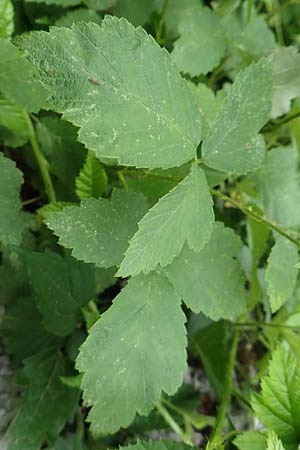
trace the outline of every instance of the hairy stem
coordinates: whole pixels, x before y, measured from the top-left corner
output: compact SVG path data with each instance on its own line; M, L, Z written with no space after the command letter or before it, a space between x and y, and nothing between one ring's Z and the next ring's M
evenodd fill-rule
M49 169L49 164L42 152L38 142L34 128L32 122L28 113L24 111L24 114L27 124L29 136L29 140L34 154L39 168L44 185L47 196L50 203L56 203L56 198L55 193L52 182Z
M299 247L299 240L290 235L289 233L278 224L270 220L256 212L252 207L245 206L238 201L224 194L218 190L214 189L210 189L210 192L215 196L229 203L236 208L241 210L244 214L259 222L263 222L270 228L277 232L284 237L292 242Z
M162 404L163 403L159 402L156 405L157 410L168 424L173 431L179 436L181 440L187 444L192 444L190 440L187 437L184 432L176 421Z

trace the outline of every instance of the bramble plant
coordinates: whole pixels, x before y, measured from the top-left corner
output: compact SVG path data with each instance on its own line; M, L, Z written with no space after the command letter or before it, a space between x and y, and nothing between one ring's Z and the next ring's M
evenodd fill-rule
M300 296L299 286L300 202L299 166L300 150L300 6L299 1L105 0L0 0L0 234L1 250L0 283L1 321L0 416L1 450L86 450L124 447L130 450L186 450L192 446L209 450L295 450L300 447Z

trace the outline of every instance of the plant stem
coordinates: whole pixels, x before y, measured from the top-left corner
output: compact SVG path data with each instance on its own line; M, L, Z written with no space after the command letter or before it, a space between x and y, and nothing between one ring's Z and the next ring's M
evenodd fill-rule
M264 131L272 131L294 120L295 119L300 117L300 111L285 117L279 121L275 122L274 124L264 128Z
M156 41L160 44L161 42L163 26L168 5L169 1L170 0L164 0L164 2L162 10L158 24L156 32Z
M266 223L269 227L292 242L299 247L299 240L293 237L278 224L255 212L251 206L249 207L243 205L236 200L230 197L215 189L210 189L210 192L215 196L229 203L236 208L241 210L245 214L257 221Z
M26 120L29 134L29 140L39 168L42 178L47 196L50 203L56 203L56 198L55 193L52 182L49 169L49 164L42 152L36 137L35 129L34 128L30 117L28 113L24 110L24 115Z
M156 403L156 407L158 411L171 428L181 439L181 440L187 444L188 444L192 445L191 441L188 439L184 432L179 425L175 420L170 414L167 409L163 406L161 402Z
M298 329L300 328L299 326L295 326L283 324L272 323L266 322L255 321L253 322L238 322L234 324L234 326L239 327L256 327L254 328L261 327L266 327L279 328L294 329Z
M227 368L226 370L225 383L223 394L217 416L215 429L212 437L210 449L215 447L220 448L222 441L222 433L224 422L230 403L233 387L233 382L232 380L235 363L238 344L239 338L239 329L236 327L233 332L232 342L229 354Z

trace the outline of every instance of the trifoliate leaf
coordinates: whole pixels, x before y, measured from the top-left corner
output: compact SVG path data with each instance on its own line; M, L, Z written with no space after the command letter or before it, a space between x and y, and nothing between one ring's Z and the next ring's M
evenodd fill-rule
M214 124L217 113L219 107L219 103L213 91L204 84L200 83L197 86L189 81L188 85L193 95L198 107L200 114L202 118L202 135L204 140L208 133L210 127Z
M225 52L226 45L221 24L218 17L214 11L209 8L198 5L197 7L189 9L181 18L179 24L179 30L180 38L175 42L172 57L178 68L184 73L188 73L192 76L197 76L201 74L205 74L210 71L219 64Z
M0 37L7 38L9 38L12 34L14 30L14 9L11 0L0 0Z
M269 431L267 441L267 450L285 450L283 446L281 441L278 438L274 432L275 431Z
M241 174L257 169L262 163L265 151L265 147L263 137L257 134L258 132L268 120L271 106L271 69L269 64L264 58L257 63L253 64L239 74L236 78L229 92L221 105L215 122L203 144L202 153L205 164L214 169Z
M26 60L25 56L8 40L0 38L0 89L6 96L11 98L20 106L28 111L36 112L41 108L46 106L46 99L49 94L35 78L36 72L34 68L30 62ZM19 89L21 85L23 89Z
M300 397L299 393L300 373L300 367L298 359L290 349L282 345L275 350L272 354L272 359L269 365L269 374L263 377L261 383L261 394L253 396L252 403L256 416L268 429L273 429L287 450L292 450L297 448L299 443L300 427Z
M181 165L193 158L201 137L198 110L184 80L180 76L172 64L168 53L163 49L141 28L136 29L124 19L106 16L101 27L93 23L75 23L71 29L53 27L50 33L42 32L34 32L20 40L20 45L29 53L29 57L40 70L44 85L49 86L53 92L51 103L54 110L64 113L64 118L80 127L79 139L100 158L113 158L121 164L152 168L159 167L167 168Z
M216 222L209 241L199 253L189 250L186 244L179 256L175 258L172 264L165 269L169 278L176 290L188 307L189 307L195 312L202 312L213 320L226 319L232 319L245 312L246 305L245 288L244 290L245 277L239 264L234 258L237 256L241 248L241 242L238 236L230 228L224 228L223 224Z
M64 208L63 212L51 216L46 222L58 237L61 245L73 249L72 254L75 258L89 262L95 263L98 267L108 267L119 265L128 246L129 239L133 236L137 229L137 223L143 216L147 210L147 205L143 195L116 189L113 192L111 200L90 198L82 200L80 207L72 206Z
M266 450L267 443L266 436L264 433L257 431L248 431L241 434L233 441L235 446L240 450Z
M77 201L77 197L75 194L75 181L78 174L84 163L87 152L83 145L77 141L77 129L71 124L57 117L49 116L45 116L40 119L36 127L38 139L42 150L50 164L52 173L56 175L57 179L53 182L58 199L73 201Z
M296 245L280 235L276 237L276 242L272 249L268 260L268 264L266 272L267 290L270 299L271 309L273 313L277 311L293 293L298 275L298 271L295 266L298 260L298 249Z
M0 219L0 241L5 245L11 245L9 244L19 245L21 241L21 238L25 223L21 211L21 202L19 196L21 185L23 181L23 176L20 170L17 169L13 161L5 157L0 152L0 208L1 212Z
M129 247L121 264L118 274L122 276L136 275L142 271L147 273L156 268L157 265L166 266L179 254L186 240L191 249L198 251L204 246L209 239L211 233L214 216L212 205L212 200L203 171L197 165L193 165L189 175L155 205L138 224L139 229L130 241Z
M24 373L28 380L28 384L18 412L8 430L9 442L8 450L39 450L45 440L49 437L53 437L57 436L67 420L72 420L78 400L78 390L69 388L60 381L60 376L67 376L73 373L64 357L61 353L39 353L26 361Z
M142 25L149 21L150 17L152 13L156 8L155 0L118 0L115 6L113 11L116 16L125 18L135 26Z
M17 147L23 145L28 139L29 132L28 127L28 123L23 109L18 106L14 101L6 97L0 93L0 127L5 129L6 132L3 135L3 140L6 145L13 147Z
M142 415L147 415L160 398L162 391L173 395L181 384L186 364L186 342L184 322L185 318L180 306L180 300L166 278L154 272L146 276L142 275L131 279L115 300L113 305L92 328L87 339L81 348L77 363L78 370L84 373L82 385L85 405L92 406L88 419L91 423L92 432L97 435L112 433L123 427L127 427L133 420L137 412Z
M291 100L300 96L300 82L299 78L300 66L300 55L295 47L286 47L278 49L271 55L270 60L273 71L273 85L272 106L271 117L275 118L288 112L291 104Z
M80 199L93 197L95 198L99 198L105 190L107 186L107 176L105 171L103 167L95 156L93 152L88 152L84 165L81 170L76 180L76 194Z
M93 267L69 257L64 258L59 255L49 251L45 253L32 252L25 255L29 280L35 293L37 306L43 315L45 328L52 333L59 336L65 336L71 333L75 327L80 313L80 308L89 302L93 296L95 291L95 283Z
M267 152L264 162L261 168L251 176L256 189L260 195L266 217L286 227L294 227L298 228L300 225L300 190L297 171L298 167L298 156L296 148L290 147L279 147Z

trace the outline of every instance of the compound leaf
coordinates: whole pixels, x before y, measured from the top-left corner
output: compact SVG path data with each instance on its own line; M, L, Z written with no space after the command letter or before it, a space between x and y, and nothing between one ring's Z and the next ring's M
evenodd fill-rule
M238 74L232 86L220 107L216 120L203 144L202 153L204 161L206 165L217 170L226 171L238 174L243 174L256 169L260 166L263 160L265 152L265 147L263 137L257 134L258 132L268 120L271 107L271 87L272 85L270 65L266 59L262 59L258 62L251 65L246 69Z
M201 137L200 132L199 113L185 82L172 64L168 53L159 47L153 39L141 28L136 29L124 19L106 16L101 27L94 23L83 23L73 24L72 29L53 27L50 32L34 32L19 41L21 46L29 53L29 57L40 70L42 82L53 91L51 103L54 110L64 113L64 118L79 126L79 139L100 158L113 158L121 164L152 168L159 167L166 168L181 165L193 158Z
M84 373L82 385L85 404L92 407L88 419L94 434L109 434L129 425L137 412L142 415L147 415L159 400L162 391L173 395L181 384L186 364L186 355L185 317L180 306L180 299L168 281L163 275L153 272L148 275L141 275L131 279L115 300L113 305L92 328L87 339L81 348L77 363L78 370Z
M136 275L142 271L147 274L158 265L167 266L180 252L186 240L190 248L199 251L209 239L214 219L211 198L204 173L197 165L193 165L189 175L155 205L149 211L139 223L139 229L131 240L118 274L123 276Z
M298 261L298 251L297 246L283 237L277 235L276 242L272 249L268 260L268 264L266 272L267 290L269 296L272 312L276 312L292 294L297 280L298 270L295 266Z
M27 270L30 282L35 293L37 306L43 315L45 328L52 333L59 336L65 336L71 333L75 327L80 313L80 308L86 304L93 296L95 292L95 281L93 268L89 265L85 264L70 257L64 258L55 253L49 251L45 253L30 252L26 254Z
M13 244L16 245L20 245L22 234L24 227L24 220L21 213L21 202L19 196L20 189L23 182L23 175L16 167L13 161L5 157L0 152L0 171L1 175L0 180L0 208L1 212L0 219L0 241L5 245Z
M57 435L63 427L66 421L72 419L78 400L78 390L67 387L60 380L60 376L68 376L73 373L64 357L61 353L40 353L28 359L27 358L24 373L28 379L28 385L17 414L14 419L8 431L9 441L8 450L39 450L46 439Z
M210 240L202 250L197 253L185 246L179 256L175 258L172 264L168 266L165 270L172 284L187 306L197 313L201 311L213 320L226 319L232 319L245 312L246 305L245 288L244 290L245 277L239 264L235 259L241 249L241 242L238 236L229 228L224 228L223 223L217 222L214 225Z
M197 7L188 9L179 22L179 30L180 38L175 42L172 57L179 69L184 73L188 73L192 76L197 76L201 74L205 74L218 65L225 52L226 46L220 21L216 13L209 8L197 5Z
M81 170L76 180L76 192L77 196L81 199L90 197L99 198L105 190L107 186L107 176L105 171L103 167L95 156L93 152L88 152L84 165Z
M119 265L128 246L129 239L133 236L137 229L137 223L143 216L147 210L147 205L143 195L115 189L110 200L100 198L98 199L91 198L82 200L80 207L76 206L68 206L63 209L63 212L52 215L46 221L47 224L59 238L60 245L73 249L71 254L78 259L93 263L100 267L108 267Z
M300 398L299 393L300 371L299 361L291 350L283 345L280 345L272 354L272 359L269 365L269 373L261 379L261 394L253 396L252 403L256 416L268 429L273 429L283 444L288 450L296 449L299 443L300 427Z

